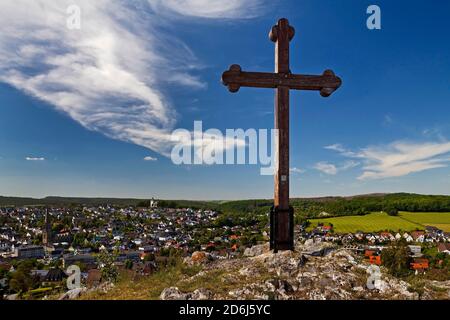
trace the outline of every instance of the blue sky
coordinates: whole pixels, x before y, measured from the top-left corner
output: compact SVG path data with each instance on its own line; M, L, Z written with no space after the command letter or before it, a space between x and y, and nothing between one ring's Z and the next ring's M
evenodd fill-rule
M291 68L294 73L319 74L330 68L343 79L344 85L330 98L324 99L316 92L292 92L291 100L291 196L349 195L376 192L414 192L430 194L450 194L450 49L448 17L450 3L439 1L312 1L219 0L51 1L6 0L0 3L0 195L44 197L48 195L81 196L147 197L198 199L272 198L273 177L260 175L260 166L175 166L167 156L171 146L168 136L176 128L193 129L193 121L202 120L204 128L273 129L273 90L244 88L232 95L220 82L220 75L234 62L249 71L272 71L274 67L274 45L267 38L270 27L281 17L286 17L297 30L291 46ZM371 3L381 7L382 30L368 30L366 9ZM81 8L81 30L70 30L66 27L67 9L73 3Z

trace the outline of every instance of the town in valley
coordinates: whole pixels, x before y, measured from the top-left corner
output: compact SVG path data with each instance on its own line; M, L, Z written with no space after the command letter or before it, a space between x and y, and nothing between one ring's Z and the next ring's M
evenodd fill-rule
M218 266L226 273L228 267L250 257L271 254L266 246L269 239L268 216L269 201L199 202L152 200L137 201L133 204L103 204L63 203L28 205L4 205L0 207L0 282L2 299L76 299L93 295L96 299L99 291L106 293L125 282L138 283L157 277L170 277L173 270L179 267L192 277L212 269L207 264ZM391 204L386 205L390 196L401 210L408 199L414 205L421 201L426 206L430 204L420 196L384 195L373 195L368 197L293 200L296 207L295 232L297 256L291 257L299 268L314 261L341 255L345 252L365 268L376 266L385 273L409 283L407 290L421 293L415 297L425 296L422 281L430 281L439 294L448 294L450 277L450 234L446 223L450 213L444 212L437 213L443 220L429 225L418 223L406 231L387 224L385 230L349 230L344 232L333 222L339 219L377 217L395 218L404 213ZM170 299L178 295L187 299L214 298L213 291L206 294L199 288L191 294L183 293L174 287L162 288L151 296L146 293L142 298ZM80 288L69 290L66 283L71 275L67 268L74 265L80 268ZM361 212L354 204L363 202L369 208L380 203L386 209L375 212ZM354 284L358 291L377 292L384 288L371 288ZM246 273L245 268L237 270L245 280L251 280L254 272ZM218 295L221 298L240 298L236 290L228 292L229 296ZM342 210L351 210L343 217ZM236 285L245 286L245 281ZM267 294L261 298L272 298ZM131 296L126 299L140 298Z

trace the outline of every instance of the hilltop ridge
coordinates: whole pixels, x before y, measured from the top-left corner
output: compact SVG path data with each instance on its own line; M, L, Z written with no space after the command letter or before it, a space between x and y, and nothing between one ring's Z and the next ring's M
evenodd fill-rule
M111 299L124 300L131 299L192 300L233 300L237 299L278 300L349 300L372 299L378 300L393 299L403 300L434 299L450 299L450 282L424 281L420 290L416 290L413 283L394 277L381 268L380 280L371 290L367 284L371 275L370 265L352 252L344 248L338 248L330 243L315 243L310 241L305 243L297 243L295 252L288 251L277 253L270 252L268 244L259 245L246 249L244 256L231 259L216 260L209 258L208 254L199 252L185 259L181 265L165 271L166 276L159 273L135 282L121 281L108 290L92 291L80 297L84 300L107 300ZM309 255L305 252L324 251L323 256Z

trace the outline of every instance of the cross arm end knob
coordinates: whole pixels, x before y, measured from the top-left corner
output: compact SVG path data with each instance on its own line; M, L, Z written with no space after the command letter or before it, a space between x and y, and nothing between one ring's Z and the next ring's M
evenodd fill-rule
M235 93L239 91L240 87L240 85L234 82L233 83L233 79L237 79L235 78L240 75L242 71L242 69L239 65L235 64L234 64L230 66L229 70L224 72L222 76L222 83L226 86L227 86L230 92Z
M342 82L341 78L337 77L333 71L331 70L326 70L323 74L324 77L328 77L332 80L333 84L333 86L324 86L320 91L320 95L323 97L327 97L331 96L334 92L340 88L342 84Z

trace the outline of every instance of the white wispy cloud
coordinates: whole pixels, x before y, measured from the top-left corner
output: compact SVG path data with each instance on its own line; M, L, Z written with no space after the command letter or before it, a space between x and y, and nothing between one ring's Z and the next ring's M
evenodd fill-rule
M146 156L145 158L144 156L144 161L157 161L158 159L154 157L150 156Z
M323 173L330 175L336 175L338 172L336 165L323 161L324 162L319 162L314 165L314 169L315 169Z
M44 161L47 160L43 157L26 157L25 160L28 161Z
M360 163L356 161L352 160L348 160L343 163L338 165L334 164L324 161L316 163L313 167L315 169L323 173L330 175L335 175L339 173L356 167L360 165Z
M333 144L331 145L325 146L324 148L329 150L338 151L336 152L341 152L341 153L346 151L344 147L340 144Z
M355 157L359 156L355 153L351 151L346 149L342 144L334 144L332 145L326 146L324 147L325 149L335 151L345 156L350 157Z
M291 168L290 169L290 173L295 174L302 174L306 172L306 170L295 167Z
M168 17L162 15L163 11L170 11L185 17L226 18L238 18L251 13L260 1L168 0L145 0L130 2L118 0L32 0L0 1L0 82L5 82L26 93L50 104L57 110L67 115L89 130L97 131L111 138L143 146L168 157L172 146L171 133L177 121L178 115L175 107L169 103L170 98L162 93L162 88L168 84L176 84L197 89L207 86L190 72L202 66L188 46L167 31ZM74 4L81 8L81 30L70 30L66 27L68 15L67 8Z
M360 164L361 163L353 160L349 160L345 162L340 166L339 171L343 171L351 169L359 166Z
M450 163L450 142L445 141L441 142L411 142L397 141L387 145L375 146L367 147L355 152L346 149L340 145L328 146L327 149L334 150L344 156L359 159L363 161L362 174L357 178L360 180L369 180L404 176L413 173L438 168L447 167Z
M154 11L160 14L176 14L182 16L186 16L204 18L221 18L225 19L236 18L252 18L260 14L262 7L262 0L248 0L244 1L240 0L164 0L148 0Z

